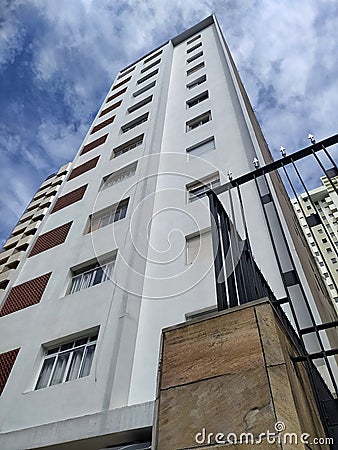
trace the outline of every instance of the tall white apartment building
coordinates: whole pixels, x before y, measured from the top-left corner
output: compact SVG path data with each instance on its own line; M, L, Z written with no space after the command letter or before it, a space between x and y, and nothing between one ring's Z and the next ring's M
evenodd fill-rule
M6 288L0 311L0 443L1 450L51 448L56 449L148 448L151 439L161 328L183 322L192 316L216 310L217 304L208 200L205 191L227 182L229 170L236 177L252 171L255 157L262 166L272 160L216 19L211 16L161 46L121 71L117 76L73 161L66 180L62 185L28 248L20 267ZM313 274L312 256L298 251L299 245L293 226L293 210L281 193L283 188L278 178L267 178L267 184L256 188L244 186L242 190L247 227L255 260L277 299L300 294L294 286L294 274L289 255L280 251L281 263L275 257L280 235L273 244L266 218L270 211L263 208L274 199L298 274L317 320L326 315L334 319L334 310L327 310L320 287L309 274ZM226 192L219 196L227 210L231 210ZM301 316L303 306L299 300L295 307ZM243 234L243 226L237 222L238 233Z
M311 250L324 281L331 299L338 308L338 293L337 289L338 283L338 260L337 256L338 240L338 200L337 195L331 183L338 186L338 176L332 177L330 182L327 176L321 177L322 185L309 191L292 200L297 216L305 237ZM315 212L321 219L315 227L309 227L308 220L309 216Z

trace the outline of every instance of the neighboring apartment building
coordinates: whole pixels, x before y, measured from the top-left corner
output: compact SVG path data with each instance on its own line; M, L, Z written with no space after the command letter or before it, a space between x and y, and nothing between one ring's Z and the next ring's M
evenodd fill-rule
M338 197L331 183L337 188L338 186L338 176L333 176L330 182L327 176L321 177L322 185L307 192L310 194L304 193L297 198L291 199L300 224L315 260L325 283L330 297L338 309L338 259L337 255L338 243ZM309 227L308 220L313 213L317 213L319 219L317 225Z
M237 176L252 171L255 157L264 165L271 157L215 17L209 17L171 40L121 71L116 78L76 156L67 175L37 233L33 238L17 272L7 288L0 311L0 362L2 369L0 406L1 448L18 450L30 448L77 449L122 448L149 449L152 427L161 329L217 307L207 188L226 183L229 169ZM252 187L243 187L243 197L247 223L256 262L277 298L285 298L287 289L297 297L297 311L307 325L297 287L292 290L294 274L286 262L281 273L275 255L262 204L269 204L271 198ZM283 189L278 180L270 178L269 184L280 213L303 286L316 318L334 318L334 312L326 308L322 293L312 278L311 255L295 251L297 236L293 229L294 214L291 204L279 195ZM227 206L226 194L220 196Z
M70 162L60 168L57 173L51 175L42 183L24 212L7 240L4 244L0 256L0 301L21 260L23 260L27 250L43 219L49 210L51 204L67 175L70 164Z

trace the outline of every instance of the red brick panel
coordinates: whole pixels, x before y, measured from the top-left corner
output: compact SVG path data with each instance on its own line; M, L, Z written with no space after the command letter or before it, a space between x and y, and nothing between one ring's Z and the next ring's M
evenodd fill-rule
M113 86L112 90L114 90L118 88L124 84L130 81L131 80L131 76L128 77L124 80L120 82Z
M60 244L64 243L66 239L71 226L73 222L70 222L65 224L51 230L39 236L36 241L28 257L36 255Z
M68 181L96 167L98 160L99 160L99 156L98 156L94 158L81 165L78 166L72 170L69 176L67 181Z
M49 272L41 276L23 283L19 285L15 286L11 289L7 298L0 312L0 317L4 316L23 309L33 305L39 303L42 297L44 291L50 278L51 272Z
M107 126L112 123L113 123L116 116L115 115L109 118L104 121L101 122L95 126L93 128L90 134L92 134Z
M121 105L122 101L121 99L120 101L119 101L115 103L103 110L101 112L99 116L100 117L101 117L106 114L117 108Z
M86 184L77 189L70 192L58 198L51 212L51 214L78 201L82 199L86 190L87 186L87 184Z
M11 372L13 366L20 349L19 348L7 352L5 353L0 354L0 395L1 395L3 391Z
M126 92L127 91L127 87L126 87L112 95L107 99L106 103L110 102L110 101Z
M82 155L99 146L103 144L106 140L108 136L108 134L105 135L91 142L84 146L80 154L81 155Z

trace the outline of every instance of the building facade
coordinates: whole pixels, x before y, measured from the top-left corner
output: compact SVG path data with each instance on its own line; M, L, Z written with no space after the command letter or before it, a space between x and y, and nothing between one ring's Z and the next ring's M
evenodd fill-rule
M11 234L3 246L0 256L0 302L3 294L21 261L23 260L27 249L38 229L44 217L47 213L51 204L67 175L70 164L66 164L59 169L57 173L50 175L41 185L17 223Z
M338 186L338 179L335 175L329 182L329 178L325 176L321 178L322 186L316 188L309 191L292 200L293 205L304 234L324 281L329 295L334 305L338 308L338 293L337 289L338 283L338 260L337 256L338 240L338 200L337 195L331 183ZM320 222L314 227L309 227L308 220L309 216L315 212L320 216Z
M121 71L117 76L69 169L68 174L29 245L20 266L4 294L0 314L0 362L2 366L0 412L2 449L53 448L57 449L148 448L151 438L161 329L217 309L209 208L206 190L228 182L228 171L238 176L252 170L255 157L263 165L271 158L215 17L209 17ZM247 186L243 192L246 219L255 259L276 297L291 295L292 280L287 284L274 255L274 247L261 203L262 192ZM298 253L296 243L290 245L300 279L317 320L334 319L334 311L326 308L322 293L312 279L312 255ZM292 228L293 208L280 195L279 179L268 181L290 243L297 237ZM306 321L302 303L297 301L298 314ZM290 273L289 260L285 255L283 273ZM227 193L219 196L230 212ZM243 225L237 223L238 232L243 234Z

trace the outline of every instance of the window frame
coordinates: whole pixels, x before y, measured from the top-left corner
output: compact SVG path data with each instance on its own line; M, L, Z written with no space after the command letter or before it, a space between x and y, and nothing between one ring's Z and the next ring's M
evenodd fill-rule
M200 42L191 47L186 50L186 53L189 54L195 50L201 47L202 47L202 42Z
M148 121L149 117L149 111L147 112L125 124L122 125L120 131L121 129L121 134L124 134L139 126Z
M210 91L206 90L191 98L186 101L186 108L189 109L206 100L209 99L209 92Z
M194 61L203 56L203 51L201 51L197 53L188 58L187 57L186 64L188 64Z
M153 62L147 66L142 68L140 71L141 75L142 74L146 72L151 69L157 65L161 63L161 58L159 58L159 59Z
M186 125L186 130L184 131L188 132L192 131L197 128L204 125L212 120L212 117L211 110L209 110L187 121L185 125Z
M205 67L205 62L203 61L198 64L194 66L186 71L186 75L189 76Z
M149 73L141 78L137 80L137 85L139 85L146 81L147 80L151 78L159 73L159 68L158 68L153 71Z
M220 185L220 175L218 171L204 177L199 180L196 180L186 185L186 204L192 203L205 197L208 190L213 189ZM195 194L196 190L198 193L197 195Z
M97 230L123 219L126 217L129 203L129 197L108 207L94 213L90 215L87 228L87 234L92 233Z
M122 155L142 145L144 140L144 133L143 133L131 139L112 149L111 159L113 159Z
M163 53L163 49L161 49L159 50L148 57L143 61L143 64L147 64L149 62L153 59L162 54Z
M101 184L100 191L106 190L107 189L135 175L137 169L138 161L136 161L132 163L122 167L122 168L111 173L104 177Z
M204 75L203 75L187 84L186 87L189 90L194 89L195 87L200 85L207 81L207 77L205 73Z
M133 105L132 105L128 108L127 109L128 113L130 114L136 111L149 103L151 103L153 99L153 95L151 95L147 97L138 102Z
M194 42L198 39L201 38L201 34L199 34L193 37L188 41L187 40L186 44L189 45Z
M198 156L207 152L212 151L216 149L216 141L214 136L211 136L207 138L185 149L188 156ZM197 155L194 154L194 151L205 146L212 142L213 144L212 148L208 148L203 151Z
M51 344L43 346L44 351L43 358L35 385L33 390L38 390L59 384L80 379L90 375L90 373L95 355L95 352L98 340L99 328L95 332L87 333L68 340L62 339L62 342L52 345ZM77 368L76 376L71 378L70 377L74 362L77 363L75 355L80 351L82 350L80 357L80 363ZM55 382L56 371L59 361L63 362L62 360L66 354L66 362L59 376L59 381ZM40 386L39 383L42 378L44 367L47 372L47 382ZM88 359L90 362L89 368L86 369L88 373L84 372ZM51 366L45 365L46 361L48 361L51 360L52 362ZM91 355L88 350L89 348L93 348Z
M153 88L156 84L156 80L153 80L153 81L140 89L136 91L131 95L134 97L136 97Z

